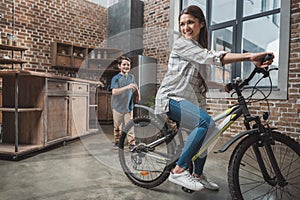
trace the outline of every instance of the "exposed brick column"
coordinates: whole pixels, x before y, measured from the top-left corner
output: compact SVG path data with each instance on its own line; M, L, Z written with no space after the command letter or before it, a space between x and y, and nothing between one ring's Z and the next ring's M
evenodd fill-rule
M169 35L170 21L170 0L149 0L143 2L145 3L144 10L144 54L151 57L156 58L158 61L157 77L159 84L163 78L167 68L168 57L170 52L169 49Z

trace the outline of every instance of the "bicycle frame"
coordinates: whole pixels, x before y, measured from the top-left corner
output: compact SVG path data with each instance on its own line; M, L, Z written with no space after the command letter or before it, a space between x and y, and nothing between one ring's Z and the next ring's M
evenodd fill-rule
M215 128L211 130L207 133L208 137L204 142L201 148L196 155L193 156L192 161L195 161L199 157L206 152L210 145L211 145L218 139L221 134L225 131L238 119L244 114L245 119L244 123L247 129L247 131L242 132L237 135L230 140L220 148L217 152L221 153L225 152L228 148L238 140L243 137L252 133L259 131L261 127L250 129L250 124L249 126L250 121L254 121L258 124L261 124L259 118L250 116L248 112L247 104L245 102L243 98L240 98L240 104L235 105L228 109L224 111L212 119L216 122L222 120ZM279 178L275 181L268 173L264 162L258 149L258 146L253 145L253 149L257 158L260 168L265 180L271 185L275 185L278 184L282 186L287 184L280 171L272 150L270 148L270 142L265 142L266 146L265 147L273 167L276 175ZM164 137L159 139L148 145L149 149L159 145L167 139ZM146 106L140 105L136 105L136 107L142 108L147 110L154 115L154 110ZM163 120L163 116L159 115L155 115L160 119L158 120ZM167 161L164 157L156 157L161 160ZM180 140L183 144L182 134L179 134ZM172 139L175 135L171 135Z
M193 161L198 158L201 154L205 152L211 144L215 142L222 133L226 130L242 115L243 115L243 109L241 105L236 105L224 111L220 114L213 118L214 122L219 121L223 119L221 123L208 133L209 136L207 140L205 140L199 152L193 157ZM142 108L149 111L150 113L154 114L154 110L151 108L142 105L136 104L135 107L140 108ZM162 142L163 142L164 138L162 138L158 141L155 141L155 142L148 145L152 147L156 146ZM241 133L237 139L233 140L233 142L232 143L241 137L245 135L246 134ZM155 115L161 120L163 120L163 117L159 115Z
M242 107L240 105L236 105L224 111L220 114L215 117L213 117L213 119L215 122L219 121L223 119L214 129L207 133L208 134L208 138L205 143L205 140L201 148L198 152L192 159L192 161L194 161L206 151L209 147L212 144L217 140L219 136L231 126L243 113ZM242 136L243 135L239 136L242 137Z

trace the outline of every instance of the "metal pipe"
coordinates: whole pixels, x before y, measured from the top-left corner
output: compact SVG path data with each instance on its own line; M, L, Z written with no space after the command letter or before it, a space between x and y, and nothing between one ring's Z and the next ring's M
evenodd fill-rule
M19 87L18 89L19 80L18 73L16 73L15 82L15 113L14 111L15 115L15 152L18 152L18 142L19 144L18 139L19 139L18 136L18 97L19 93L18 91Z

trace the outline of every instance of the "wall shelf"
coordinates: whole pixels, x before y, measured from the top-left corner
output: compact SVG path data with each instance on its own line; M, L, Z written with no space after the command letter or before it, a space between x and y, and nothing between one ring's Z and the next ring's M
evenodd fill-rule
M117 65L117 59L122 55L122 51L118 49L108 48L89 48L65 43L55 42L52 45L52 67L57 68L61 68L73 70L85 69L89 70L89 69L93 70L97 69L98 70L105 70L108 68L112 69L114 68L109 66Z
M0 64L23 64L27 63L27 61L18 59L12 59L0 58Z
M40 111L44 110L41 108L19 108L18 107L17 112L29 112ZM14 112L17 110L14 108L0 108L0 111L5 112Z
M52 45L52 65L54 68L59 67L73 69L79 69L84 62L84 60L87 55L87 48L59 42L53 42Z
M5 50L21 51L26 51L27 49L28 48L17 46L12 46L8 45L0 44L0 49Z
M8 45L0 44L0 50L10 52L8 56L8 58L0 57L0 64L7 65L11 65L11 68L14 68L14 64L17 64L21 66L22 69L23 64L27 63L28 62L23 59L24 57L24 51L28 50L26 49L28 48L23 47ZM19 58L16 58L15 52L19 52ZM4 67L7 68L9 67Z

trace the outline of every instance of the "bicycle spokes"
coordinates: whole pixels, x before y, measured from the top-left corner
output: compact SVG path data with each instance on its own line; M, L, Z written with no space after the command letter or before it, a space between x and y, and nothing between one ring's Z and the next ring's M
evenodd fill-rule
M170 161L166 139L164 137L161 133L161 125L155 122L148 118L141 118L128 124L124 131L120 140L120 144L122 148L119 151L119 157L121 165L125 173L129 179L137 185L147 188L151 188L156 186L160 184L168 177L169 173L168 164ZM125 147L128 145L127 135L130 130L135 136L135 146L129 150Z
M229 178L228 179L231 190L235 190L231 194L237 199L286 199L290 200L299 198L300 192L300 150L299 144L287 137L276 133L274 136L274 142L270 143L261 141L259 136L254 135L249 137L239 144L230 163L229 170L233 171L228 174Z
M256 144L252 145L253 151L254 153L263 177L266 182L272 186L276 186L277 184L280 186L285 186L287 183L283 176L282 177L281 171L278 165L277 161L275 157L272 149L269 143L264 143L264 145L262 145ZM274 172L274 176L271 177L267 170L265 162L268 162L268 164L272 172ZM262 149L263 147L265 151L265 153L267 156L268 157L264 158L268 160L264 160L261 153Z

